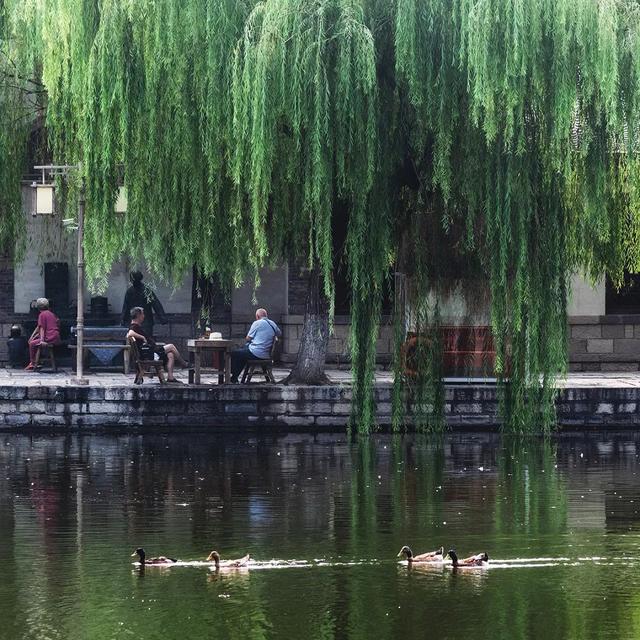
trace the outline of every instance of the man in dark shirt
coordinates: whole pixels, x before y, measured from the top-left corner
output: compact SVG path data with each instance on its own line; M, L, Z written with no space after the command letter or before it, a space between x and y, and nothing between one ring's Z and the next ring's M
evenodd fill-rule
M153 290L143 283L143 274L139 271L135 271L130 274L131 285L126 292L123 304L122 313L122 325L126 326L130 318L130 312L135 307L141 307L144 311L144 318L142 325L147 335L153 336L154 320L154 313L160 323L164 324L167 320L163 307Z
M130 312L131 321L128 333L126 338L134 338L142 359L153 359L154 354L157 354L162 361L167 371L167 378L168 382L178 382L174 377L174 366L176 362L183 367L187 367L188 363L184 360L176 347L172 344L167 344L163 346L158 346L152 336L147 333L144 326L145 313L143 308L139 307L133 307Z

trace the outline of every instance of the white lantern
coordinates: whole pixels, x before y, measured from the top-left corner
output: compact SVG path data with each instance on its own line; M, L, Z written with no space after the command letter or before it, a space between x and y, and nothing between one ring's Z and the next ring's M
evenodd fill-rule
M122 214L127 213L128 204L128 200L127 187L125 186L118 187L118 192L117 197L114 208L115 213Z
M36 194L35 215L51 215L55 213L54 202L54 186L49 184L35 184Z

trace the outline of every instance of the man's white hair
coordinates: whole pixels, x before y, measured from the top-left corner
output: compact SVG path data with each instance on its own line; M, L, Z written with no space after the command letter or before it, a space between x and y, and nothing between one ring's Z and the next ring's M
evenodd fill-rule
M259 308L256 312L256 316L260 318L263 318L268 316L267 310L263 308Z

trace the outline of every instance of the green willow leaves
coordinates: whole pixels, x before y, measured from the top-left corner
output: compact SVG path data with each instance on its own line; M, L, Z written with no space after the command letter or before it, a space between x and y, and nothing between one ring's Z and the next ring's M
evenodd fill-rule
M344 253L352 285L352 353L354 373L354 425L363 432L373 428L375 411L372 380L382 304L392 269L407 274L413 317L439 318L433 296L460 283L487 283L499 376L510 381L503 394L507 430L522 431L552 423L553 379L566 366L566 311L569 275L580 269L595 278L606 272L619 282L625 269L637 270L640 262L637 149L640 100L640 4L632 0L122 0L4 0L0 17L2 56L0 166L2 221L0 239L6 247L21 226L19 182L27 138L42 112L55 162L81 162L87 197L86 251L90 280L100 283L120 256L143 258L157 274L176 278L193 265L231 285L264 264L300 258L321 271L326 295L332 300L336 217L347 216ZM423 389L434 389L439 368L430 363L439 349L425 349ZM112 209L122 179L128 190L129 208L123 220ZM20 114L29 88L37 90L32 118Z

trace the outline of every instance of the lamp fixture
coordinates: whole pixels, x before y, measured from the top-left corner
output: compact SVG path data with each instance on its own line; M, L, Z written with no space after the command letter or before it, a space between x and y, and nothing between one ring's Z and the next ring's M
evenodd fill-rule
M41 182L33 182L32 186L35 190L35 208L33 212L33 216L40 215L53 215L55 212L55 192L54 185L46 180L45 168L41 168L42 174Z
M119 186L118 189L116 201L114 207L115 213L119 214L123 214L127 212L128 206L128 194L126 186Z

